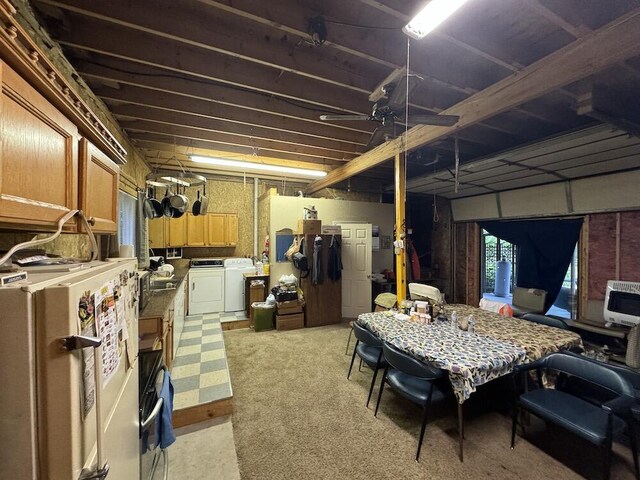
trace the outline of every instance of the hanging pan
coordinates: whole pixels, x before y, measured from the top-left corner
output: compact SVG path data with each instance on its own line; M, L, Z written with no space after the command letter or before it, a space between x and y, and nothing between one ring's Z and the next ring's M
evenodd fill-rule
M161 204L162 206L163 212L165 217L172 218L173 216L173 210L171 207L170 199L169 194L169 189L167 188L166 192Z
M203 190L204 188L203 194L200 200L201 203L200 208L200 214L203 215L207 213L208 203L208 199L206 196L206 179L203 185Z
M143 205L143 209L144 217L148 219L152 219L155 218L155 210L151 201L152 196L151 193L151 187L149 187L147 191L147 196L144 201Z
M161 218L164 214L164 213L161 202L160 201L156 199L156 191L154 187L153 191L153 195L149 200L154 210L153 214L153 218Z
M196 216L200 215L201 208L200 191L199 189L197 192L197 198L193 205L192 210L193 215Z

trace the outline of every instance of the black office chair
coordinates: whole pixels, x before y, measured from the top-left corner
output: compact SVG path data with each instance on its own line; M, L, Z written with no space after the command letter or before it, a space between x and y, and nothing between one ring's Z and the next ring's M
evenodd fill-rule
M549 326L561 329L568 330L569 326L562 320L558 318L536 313L525 313L521 318L528 321Z
M382 348L382 341L365 328L361 326L356 322L353 322L353 332L356 338L356 342L353 353L347 377L349 380L356 354L369 366L373 369L373 376L366 404L367 408L368 407L379 369L388 365L383 355Z
M423 407L423 416L421 430L416 455L416 461L418 461L428 418L428 411L432 401L438 401L450 396L451 392L450 386L441 380L447 381L443 371L419 361L391 345L385 342L382 347L384 355L388 364L384 371L374 415L377 415L385 383L402 396L407 399Z
M600 363L579 355L567 353L554 353L534 362L515 367L517 374L535 369L537 372L539 389L523 393L519 396L513 409L511 447L514 448L518 412L518 408L526 410L546 421L560 426L605 450L604 478L609 479L611 456L611 448L613 437L625 430L626 423L629 427L631 443L636 471L636 478L640 479L637 458L637 440L635 430L635 422L630 421L631 407L635 404L634 391L631 384L622 375ZM553 370L568 378L577 377L582 383L592 385L599 391L608 391L610 395L609 399L600 405L576 390L558 388L554 389L544 388L541 373L543 369Z

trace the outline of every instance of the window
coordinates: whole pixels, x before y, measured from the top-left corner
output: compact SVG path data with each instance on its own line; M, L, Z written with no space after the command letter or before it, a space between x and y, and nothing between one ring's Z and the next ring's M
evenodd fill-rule
M481 296L490 300L512 304L512 293L516 285L517 271L517 246L489 234L486 230L482 230L481 255ZM576 245L570 266L567 270L562 287L554 303L547 312L548 315L554 315L565 318L577 318L578 278L578 246ZM499 284L496 289L496 278L500 279L509 274L506 292L504 286ZM510 272L504 269L504 264L498 269L499 260L507 260L510 264Z
M136 222L137 200L136 198L124 192L120 191L119 192L118 239L119 245L136 245Z

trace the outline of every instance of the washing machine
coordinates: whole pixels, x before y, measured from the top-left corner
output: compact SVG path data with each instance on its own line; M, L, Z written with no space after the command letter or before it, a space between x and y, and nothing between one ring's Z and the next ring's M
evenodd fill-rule
M224 260L224 267L225 277L224 286L225 290L224 301L224 311L228 312L245 311L245 288L244 273L255 273L255 267L251 258L230 258Z

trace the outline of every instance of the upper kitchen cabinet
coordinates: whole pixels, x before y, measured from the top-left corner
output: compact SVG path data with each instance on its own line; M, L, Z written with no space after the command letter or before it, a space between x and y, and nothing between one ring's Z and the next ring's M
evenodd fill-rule
M198 215L196 216L190 213L186 213L187 223L187 246L205 246L207 241L206 223L207 215Z
M117 229L119 174L119 167L104 154L87 140L83 138L80 142L80 205L94 232L101 233L116 233Z
M57 221L69 210L78 208L78 128L5 63L0 61L0 75L2 90L0 102L0 223L7 227L42 229L48 230L57 226ZM65 230L76 231L76 223L72 220L65 225Z
M208 246L222 247L227 245L226 240L226 214L217 214L213 213L207 215L208 227Z
M187 245L187 217L188 216L184 215L178 218L171 218L167 220L169 224L167 242L167 246L172 247L183 247Z
M238 242L238 214L227 214L227 218L226 233L227 236L226 240L228 246L236 246Z
M152 219L148 220L148 234L149 248L166 248L169 236L169 223L165 216L160 218Z

